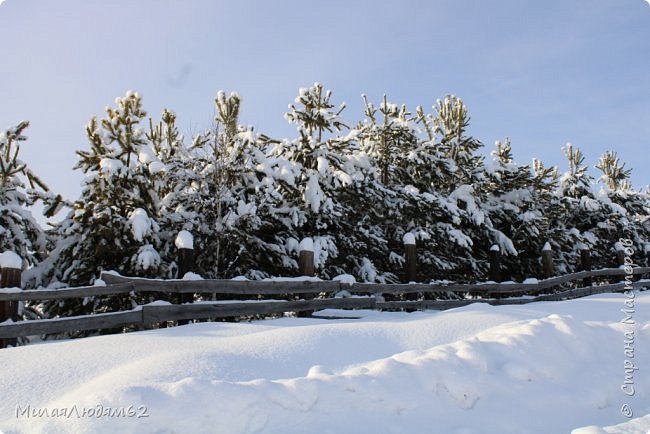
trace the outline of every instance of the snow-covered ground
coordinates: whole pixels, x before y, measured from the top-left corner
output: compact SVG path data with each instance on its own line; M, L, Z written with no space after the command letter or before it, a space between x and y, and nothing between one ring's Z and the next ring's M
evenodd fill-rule
M650 293L636 293L632 319L620 311L627 308L623 294L606 294L573 301L539 303L523 306L492 306L478 304L444 312L388 313L364 311L327 311L328 316L361 316L357 319L286 318L248 323L201 323L168 329L48 343L0 350L0 430L6 432L119 433L459 433L539 433L647 433L650 429ZM626 362L640 369L628 369L628 387L634 386L633 397L620 391L626 377ZM634 415L628 420L621 413L622 404L628 404ZM635 353L624 353L626 340ZM626 317L636 325L620 322Z

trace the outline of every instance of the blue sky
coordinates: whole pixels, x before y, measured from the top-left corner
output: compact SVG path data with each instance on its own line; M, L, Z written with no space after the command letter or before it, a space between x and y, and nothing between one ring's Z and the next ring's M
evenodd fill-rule
M564 170L566 166L561 149L568 141L581 148L592 166L606 149L615 150L632 169L634 186L640 189L650 183L650 5L645 0L449 1L272 1L173 1L5 0L0 7L0 129L12 126L23 119L30 119L29 140L23 147L23 159L56 191L76 200L82 175L71 170L76 160L75 150L88 147L83 128L92 115L103 115L105 107L128 90L140 91L149 114L157 119L164 106L175 110L186 137L209 126L214 113L213 100L218 90L237 91L243 98L241 121L271 136L289 136L295 131L282 116L299 89L318 81L333 90L333 100L348 103L344 116L353 122L362 118L362 92L377 103L385 92L391 101L430 109L436 99L452 93L465 100L472 118L470 133L484 142L487 155L495 140L510 136L516 161L527 164L533 156Z

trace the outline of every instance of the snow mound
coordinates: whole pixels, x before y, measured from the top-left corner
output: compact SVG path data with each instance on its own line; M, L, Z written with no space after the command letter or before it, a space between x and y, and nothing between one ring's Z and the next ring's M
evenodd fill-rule
M352 284L356 283L356 278L353 276L349 274L342 274L337 276L332 279L334 281L338 281L344 284L352 285Z
M309 251L313 252L314 250L314 244L312 238L308 237L307 237L303 239L302 239L299 245L298 250L299 251Z
M416 243L415 237L412 232L411 234L409 231L409 233L405 233L403 237L403 244L408 245L415 245Z
M444 433L524 433L540 434L565 432L586 433L646 432L650 426L650 415L626 422L619 410L626 399L641 414L650 412L650 375L635 375L636 396L627 398L619 389L622 378L624 326L620 321L621 294L608 294L572 301L539 303L523 306L493 306L478 304L443 312L398 313L363 311L354 319L287 318L249 323L199 323L180 327L14 348L3 351L3 377L0 394L7 405L0 408L0 428L12 432L75 432L79 433L140 432L286 433L313 432L357 433L362 425L364 432L389 433L431 433L431 426ZM85 418L38 418L16 417L16 406L36 408L122 408L130 406L143 417ZM635 365L650 366L650 344L650 294L638 292L635 298ZM43 364L44 358L57 363Z
M193 249L193 237L191 233L185 230L181 230L178 234L175 240L175 246L179 249Z
M201 280L205 280L199 274L192 272L188 272L183 275L182 280L194 280L192 281Z
M0 268L21 269L22 267L22 258L13 251L5 251L0 254Z
M648 434L650 431L650 414L642 417L632 419L626 422L612 426L604 427L591 426L577 429L571 431L571 434Z
M152 227L152 223L145 210L141 208L137 208L132 211L129 217L129 223L131 227L131 231L136 241L141 241L147 236L151 233Z

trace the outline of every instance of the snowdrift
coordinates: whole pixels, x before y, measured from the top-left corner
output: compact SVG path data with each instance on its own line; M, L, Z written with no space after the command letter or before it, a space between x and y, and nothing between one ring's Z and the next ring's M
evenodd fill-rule
M326 316L358 316L362 318L320 319L286 318L248 323L201 323L168 329L40 344L0 351L3 382L0 386L0 429L6 433L38 432L51 433L308 433L542 433L647 433L650 428L650 344L650 293L638 292L634 301L633 325L623 323L624 295L606 294L573 301L537 303L524 306L493 306L478 304L443 312L389 313L362 311L327 311ZM630 361L640 369L627 372L636 392L631 397L620 391L626 377L625 362ZM624 345L632 330L634 357L624 354ZM634 414L629 420L619 410L627 403Z

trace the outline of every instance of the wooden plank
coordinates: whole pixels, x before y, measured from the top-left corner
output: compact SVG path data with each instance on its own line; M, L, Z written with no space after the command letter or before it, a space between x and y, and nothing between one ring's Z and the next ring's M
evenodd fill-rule
M338 292L341 284L337 281L321 281L317 282L305 281L292 282L238 281L225 280L183 281L172 280L168 281L138 279L105 286L97 286L70 288L55 290L30 290L18 292L0 292L0 301L29 300L47 300L105 295L114 295L132 292L199 293L216 293L236 295L272 295L302 293L317 294L321 292Z
M0 338L48 334L76 331L89 330L105 329L134 324L142 324L143 314L142 310L99 314L64 318L16 322L16 323L0 324Z
M185 319L223 318L227 317L251 315L260 315L287 312L298 312L308 310L316 310L328 308L354 309L374 309L377 301L373 298L352 297L354 298L344 298L322 299L290 301L271 301L240 303L199 303L184 305L159 305L143 306L144 323Z
M510 283L495 283L460 285L450 285L453 287L452 291L454 292L463 294L469 292L476 294L510 294L514 292L535 292L539 290L538 283Z
M578 271L580 272L571 273L566 275L558 276L546 279L540 280L537 285L539 290L545 289L575 280L581 280L590 275L590 271Z
M0 301L29 301L50 300L72 298L80 298L84 297L109 295L126 294L136 290L135 284L128 282L114 285L102 286L92 286L69 288L65 288L54 290L38 289L40 290L28 290L12 292L4 292L0 291Z
M542 301L552 301L582 297L594 294L624 291L626 282L619 282L611 284L573 289L557 293L525 298L441 300L401 301L378 302L372 297L335 298L292 301L275 301L220 303L202 303L187 305L144 305L141 310L100 314L65 318L18 322L0 325L0 338L11 338L22 336L111 328L126 325L185 319L218 318L245 315L260 315L293 311L313 310L329 308L340 309L425 309L444 310L468 305L477 302L499 305L525 304ZM630 282L634 289L650 287L650 281ZM89 287L93 289L108 287Z
M596 294L620 292L624 291L624 282L583 288L577 288L552 294L540 295L535 297L494 299L493 298L458 300L431 300L409 301L400 301L378 302L377 309L421 309L444 310L468 305L474 303L487 303L493 305L514 305L525 304L542 301L556 301L573 298L578 298ZM650 282L644 282L638 281L631 284L636 289L650 287Z
M506 294L516 292L524 292L531 293L574 280L590 277L620 275L626 274L624 269L610 268L601 270L583 271L540 281L536 284L510 283L492 284L454 284L450 285L436 284L380 284L368 283L342 284L337 281L254 281L208 280L195 281L183 280L156 280L107 275L102 275L103 280L111 284L107 286L92 286L51 290L30 290L10 292L0 292L0 301L30 301L49 300L123 294L131 292L208 293L218 293L236 295L272 295L301 293L312 294L323 292L337 292L342 289L358 294L389 294L451 292L457 293L498 294ZM634 275L650 273L650 267L638 267L633 270Z
M621 268L606 268L608 269L592 270L592 277L601 276L617 276L626 274L625 269ZM645 274L650 272L650 267L637 267L633 269L633 275Z
M115 282L129 282L135 285L136 292L198 293L214 293L238 295L272 295L302 293L317 294L321 292L337 292L342 288L339 281L242 281L223 279L207 280L157 280L134 278L125 278L121 276L103 275L108 281Z
M398 309L420 309L443 310L466 306L475 302L478 300L421 300L417 301L395 301L377 302L377 309L385 309L389 310Z

